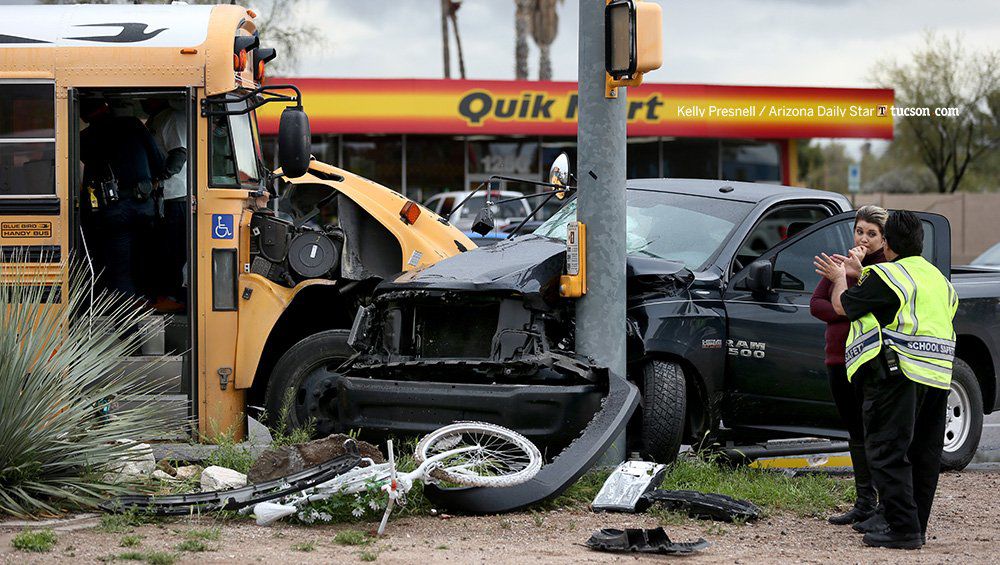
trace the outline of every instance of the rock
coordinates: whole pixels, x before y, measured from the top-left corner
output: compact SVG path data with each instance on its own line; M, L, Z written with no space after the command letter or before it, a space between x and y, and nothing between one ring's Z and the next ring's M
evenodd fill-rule
M244 487L247 483L247 476L234 470L214 465L207 468L202 472L200 480L201 488L202 492L207 492L219 490L227 490Z
M118 443L126 443L135 444L127 449L127 453L117 461L108 465L108 469L103 478L106 483L116 483L150 476L156 467L156 461L153 456L151 446L144 443L138 443L128 440L122 440Z
M175 477L160 469L153 470L152 477L156 479L163 481L168 481L173 482L177 480Z
M157 469L173 477L176 473L176 470L170 463L167 459L161 459L156 465Z
M174 476L180 480L198 479L203 471L203 467L199 465L189 465L185 466L176 467Z
M248 472L248 478L251 483L260 483L301 471L307 468L345 454L343 443L351 438L343 434L334 434L325 438L311 441L305 444L269 449L263 452ZM378 448L367 442L357 441L362 458L370 458L376 463L383 463L385 460Z

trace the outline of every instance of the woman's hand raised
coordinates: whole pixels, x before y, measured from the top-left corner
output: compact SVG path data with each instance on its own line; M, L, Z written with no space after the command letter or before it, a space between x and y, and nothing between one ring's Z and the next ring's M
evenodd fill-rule
M831 257L824 253L819 256L814 257L814 265L816 269L816 273L826 278L832 282L837 282L838 279L842 279L846 277L846 270L844 265L846 257L839 255L835 255Z

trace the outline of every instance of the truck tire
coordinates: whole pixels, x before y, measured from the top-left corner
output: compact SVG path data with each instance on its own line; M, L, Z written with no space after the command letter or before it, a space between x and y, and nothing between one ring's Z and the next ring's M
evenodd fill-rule
M299 341L285 352L275 365L268 383L265 395L265 408L268 421L272 427L283 428L288 431L306 426L312 420L317 436L324 436L335 431L336 419L336 407L327 394L322 405L317 405L313 397L307 393L308 388L317 388L317 383L312 383L307 380L316 369L323 365L341 363L353 355L354 351L347 343L350 332L346 330L328 330L311 335ZM286 414L282 414L289 389L294 390Z
M962 470L971 462L977 451L981 437L984 417L982 395L978 381L970 366L957 357L954 362L951 390L949 394L945 429L944 446L941 458L942 470Z
M686 386L684 373L680 365L672 362L650 361L643 368L642 423L642 442L644 453L658 463L671 464L676 458L680 449L684 426L686 403Z

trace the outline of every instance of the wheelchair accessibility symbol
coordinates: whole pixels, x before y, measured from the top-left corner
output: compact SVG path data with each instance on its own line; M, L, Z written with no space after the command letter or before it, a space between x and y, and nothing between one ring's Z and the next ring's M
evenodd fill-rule
M234 216L230 214L212 214L212 223L213 227L212 236L213 239L234 239L234 232L233 228L234 224Z

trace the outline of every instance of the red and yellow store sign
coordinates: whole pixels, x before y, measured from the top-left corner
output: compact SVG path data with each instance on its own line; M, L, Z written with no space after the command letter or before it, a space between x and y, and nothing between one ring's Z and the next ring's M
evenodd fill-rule
M576 82L550 82L395 79L298 79L274 78L273 83L294 83L302 90L313 133L504 134L575 136L579 110ZM650 84L628 89L628 134L684 137L793 138L824 137L892 139L893 132L892 107L893 90L883 89L729 86L672 84ZM267 105L259 111L261 133L276 133L281 105Z

